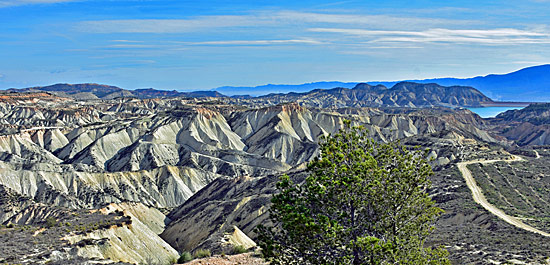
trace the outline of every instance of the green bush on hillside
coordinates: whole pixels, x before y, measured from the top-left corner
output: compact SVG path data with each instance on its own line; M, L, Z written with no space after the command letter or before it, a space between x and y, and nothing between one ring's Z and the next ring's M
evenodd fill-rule
M320 144L321 156L308 164L309 175L304 182L296 184L285 174L276 185L280 192L273 197L270 212L270 219L277 226L273 227L259 226L256 230L259 236L258 242L265 257L273 264L450 264L446 257L448 253L440 248L425 247L424 243L432 230L436 218L443 211L436 207L427 192L430 186L429 176L434 174L424 158L426 154L419 151L409 151L396 143L378 143L368 137L368 132L363 127L351 127L351 121L346 121L344 127L339 133L322 138Z

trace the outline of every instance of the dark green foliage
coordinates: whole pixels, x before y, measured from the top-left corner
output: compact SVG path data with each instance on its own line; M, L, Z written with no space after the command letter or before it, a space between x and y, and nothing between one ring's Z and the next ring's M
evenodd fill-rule
M234 246L233 251L232 249L232 254L239 254L246 253L248 252L248 248L247 250L244 246L241 245L237 245L239 246Z
M57 221L56 218L52 217L48 217L46 220L45 224L47 228L49 228L53 227L57 225Z
M197 258L203 258L210 257L211 255L211 251L209 250L203 249L199 249L194 252L194 257Z
M346 122L346 127L337 134L322 139L320 144L321 156L308 164L309 175L303 183L295 185L287 175L283 176L277 186L280 192L272 198L273 205L270 210L270 218L277 225L275 228L259 226L257 230L259 237L259 244L265 257L274 264L448 264L446 250L426 248L424 242L432 230L435 218L442 212L427 195L426 191L430 185L429 177L433 171L423 158L424 153L407 150L397 144L383 144L377 143L367 137L366 130L360 127L351 127L350 122Z
M178 258L177 262L180 263L185 263L190 261L193 260L193 257L190 252L184 252L184 254L183 252L179 258Z

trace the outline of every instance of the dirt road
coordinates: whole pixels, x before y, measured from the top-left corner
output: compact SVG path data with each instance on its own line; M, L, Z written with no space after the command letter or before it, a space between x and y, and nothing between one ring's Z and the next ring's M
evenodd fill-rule
M550 237L550 233L545 232L537 229L521 222L518 218L508 215L487 201L481 189L477 184L469 169L468 170L467 165L478 163L486 164L490 163L501 162L508 162L524 160L520 156L515 156L511 159L505 160L496 160L474 161L470 161L457 163L458 168L466 181L467 185L471 191L473 195L474 200L484 208L501 219L519 228L535 233L548 237Z

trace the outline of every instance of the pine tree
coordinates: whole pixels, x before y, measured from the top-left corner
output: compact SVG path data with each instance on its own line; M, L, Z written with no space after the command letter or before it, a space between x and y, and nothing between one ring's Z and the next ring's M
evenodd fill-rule
M280 192L273 197L269 215L275 227L258 226L259 243L266 258L274 264L449 264L446 258L447 252L439 248L433 249L423 245L432 230L436 217L442 213L442 209L437 208L427 194L427 190L430 186L429 177L433 174L431 168L423 158L425 153L418 151L410 151L396 143L378 143L368 138L366 130L361 127L351 127L347 120L344 127L339 133L322 138L320 144L321 155L308 164L309 176L301 183L293 183L289 176L284 175L276 185Z

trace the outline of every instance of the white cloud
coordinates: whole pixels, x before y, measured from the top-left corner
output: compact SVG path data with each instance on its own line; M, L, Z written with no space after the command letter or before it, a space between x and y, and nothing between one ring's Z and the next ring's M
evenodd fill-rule
M120 39L116 40L111 40L111 42L122 43L141 43L144 41L133 40L129 40Z
M141 44L112 44L114 45L109 45L105 47L108 48L121 48L125 49L130 48L160 48L164 46L159 45Z
M393 16L383 15L364 15L342 14L313 13L289 11L282 11L278 12L259 12L247 15L203 16L186 19L141 19L119 20L107 20L85 21L78 24L76 28L81 31L99 33L181 33L199 31L214 28L223 28L271 26L275 27L290 26L294 27L302 25L307 27L331 24L358 25L382 29L392 29L405 27L410 29L441 26L474 24L474 21L462 20L438 19Z
M312 23L345 24L368 26L378 28L402 28L404 27L411 28L442 25L465 25L477 23L475 21L432 18L410 17L386 15L350 14L337 14L315 13L305 12L283 11L273 15L272 17L277 20L284 21L288 21Z
M451 43L467 43L490 44L502 45L521 44L545 44L550 43L550 34L547 32L522 30L509 28L499 29L475 30L435 29L431 29L420 31L400 31L372 30L337 28L312 28L308 31L326 33L337 33L367 38L369 42L375 43L378 42L396 42L427 43L442 42Z
M256 22L252 21L252 18L244 16L210 16L206 17L200 17L192 19L142 19L120 20L111 20L89 21L81 22L76 29L86 32L103 33L181 33L202 30L209 28L224 28L246 26L254 25Z
M213 41L191 42L183 42L171 41L161 42L161 44L137 44L132 41L125 41L120 44L114 44L106 46L104 48L125 49L155 49L160 48L168 50L176 50L181 49L186 47L184 46L261 46L276 45L299 44L324 44L324 42L312 39L287 39L285 40L227 40Z
M311 39L291 39L287 40L239 40L217 41L191 42L186 43L192 45L233 45L237 46L242 45L266 45L289 44L323 44L323 42Z
M4 7L15 6L25 5L34 4L49 4L54 3L69 2L73 2L76 0L0 0L0 8Z
M210 32L217 29L240 30L254 33L274 31L280 39L272 40L264 40L246 35L254 40L231 40L223 39L211 41L144 43L124 39L112 40L113 44L106 48L148 49L153 48L180 49L192 46L233 46L299 44L367 44L382 49L413 47L417 48L422 43L443 43L491 45L546 44L550 43L550 29L542 26L530 29L502 28L477 29L473 28L478 24L471 20L449 19L417 17L408 17L393 15L364 15L344 13L337 14L288 11L270 12L263 11L245 15L198 16L185 19L141 19L84 21L77 24L76 29L84 32L99 33L142 33L165 34L198 32L210 34L214 37L217 32ZM344 34L356 38L335 38L330 33ZM285 33L292 32L291 36L279 36ZM388 45L392 43L401 43L401 45Z

